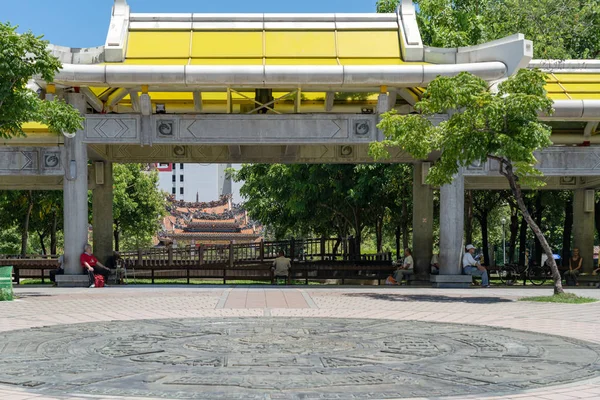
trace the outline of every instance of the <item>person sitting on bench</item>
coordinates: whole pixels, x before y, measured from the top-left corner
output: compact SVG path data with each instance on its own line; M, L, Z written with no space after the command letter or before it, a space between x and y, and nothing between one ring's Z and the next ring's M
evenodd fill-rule
M490 288L488 276L487 269L472 257L476 248L472 244L466 245L466 251L463 257L463 270L464 274L474 276L480 276L482 280L481 285L484 288Z
M273 261L273 265L272 270L274 270L274 277L275 279L273 283L276 284L278 281L278 279L286 279L286 282L289 282L289 270L291 267L291 260L285 257L285 253L282 251L280 251L277 258Z
M404 260L402 266L398 268L394 274L394 279L399 283L397 284L402 285L402 280L406 277L413 274L414 270L414 263L411 249L407 248L404 251ZM408 283L408 277L407 279L407 285Z
M565 271L564 276L567 286L578 286L578 277L582 271L582 266L583 258L579 255L580 252L578 248L573 248L573 255L569 259L569 270Z
M95 275L101 275L104 277L104 281L108 283L108 278L110 275L110 269L101 264L98 260L92 253L92 248L90 244L86 244L84 247L84 251L80 257L80 261L84 271L88 274L89 278L89 287L91 288L95 287Z
M49 274L50 281L53 282L53 286L57 286L56 279L56 275L64 275L64 265L63 267L64 261L64 257L62 254L57 260L59 265L58 268L50 271Z

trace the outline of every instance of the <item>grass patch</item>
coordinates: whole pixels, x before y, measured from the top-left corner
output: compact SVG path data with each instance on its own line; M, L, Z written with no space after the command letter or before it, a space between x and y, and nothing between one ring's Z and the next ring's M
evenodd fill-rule
M41 279L22 279L20 282L21 285L43 285L41 284L47 285L51 285L52 283L49 279L45 279L43 283Z
M554 303L561 303L576 304L591 303L599 301L595 298L585 297L580 297L572 293L566 293L562 294L548 296L542 296L528 297L520 298L519 301L545 302Z
M13 299L13 293L12 289L8 288L9 289L4 288L0 288L0 301L12 301Z

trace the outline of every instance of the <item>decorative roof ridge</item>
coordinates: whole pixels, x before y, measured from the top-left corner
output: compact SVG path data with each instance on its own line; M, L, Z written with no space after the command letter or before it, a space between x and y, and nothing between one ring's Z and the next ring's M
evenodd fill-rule
M529 62L528 68L539 68L543 70L559 71L569 73L600 73L600 60L596 59L573 59L567 60L545 59L534 59Z

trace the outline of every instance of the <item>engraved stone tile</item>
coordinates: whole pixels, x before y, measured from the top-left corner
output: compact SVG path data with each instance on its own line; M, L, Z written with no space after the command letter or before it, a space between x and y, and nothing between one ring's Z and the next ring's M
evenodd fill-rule
M409 321L382 321L328 318L294 319L272 318L205 318L193 319L118 321L45 327L0 334L0 383L26 389L32 393L47 396L79 395L144 397L183 399L383 399L418 397L487 395L500 392L507 393L573 382L600 375L600 345L559 337L488 327Z

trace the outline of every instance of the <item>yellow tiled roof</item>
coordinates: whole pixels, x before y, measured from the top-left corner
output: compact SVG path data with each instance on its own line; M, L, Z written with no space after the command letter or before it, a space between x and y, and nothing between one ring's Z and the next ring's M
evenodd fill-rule
M549 97L553 100L571 100L594 99L600 99L600 73L560 73L547 73L547 83L546 88Z
M224 65L272 65L314 65L399 64L403 63L400 50L399 34L397 30L361 30L343 31L331 30L297 31L165 31L131 30L129 34L125 63L157 65L161 64Z

